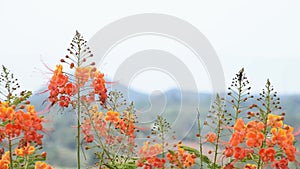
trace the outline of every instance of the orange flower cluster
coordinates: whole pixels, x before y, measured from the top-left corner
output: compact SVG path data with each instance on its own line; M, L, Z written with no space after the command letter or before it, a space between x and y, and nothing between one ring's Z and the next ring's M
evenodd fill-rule
M273 162L275 160L275 156L276 152L274 148L272 147L270 147L266 149L265 148L261 148L259 152L260 158L261 156L262 161L267 163L268 162Z
M69 82L69 80L68 76L64 75L62 65L57 65L53 75L48 86L48 90L50 91L49 101L53 104L54 104L59 101L59 105L62 107L68 107L68 106L70 102L70 97L76 93L76 87L73 83Z
M264 130L265 126L262 122L254 121L250 121L246 126L247 131L246 138L247 139L246 144L249 147L260 147L265 138L264 133L262 131Z
M275 169L288 169L288 160L285 158L283 158L279 160L275 160L272 165L272 167L275 167Z
M247 139L246 144L249 147L259 147L261 146L263 141L265 138L263 133L262 132L265 127L265 125L261 122L255 121L251 121L245 126L244 122L241 118L237 120L235 125L234 126L234 132L230 140L230 145L234 147L239 145L239 144L244 142L244 139Z
M84 138L87 143L90 143L94 141L94 136L91 132L91 130L92 126L90 121L91 120L87 119L82 123L81 127L83 135L84 133Z
M289 161L295 161L296 148L293 144L294 139L294 135L292 133L294 129L294 128L290 126L284 125L284 127L282 128L272 128L271 130L272 136L271 141L271 145L273 145L277 144L285 153Z
M79 79L78 85L81 87L83 87L84 86L87 81L88 83L89 77L90 79L91 69L92 71L91 67L77 67L75 72L75 76L78 80Z
M268 114L267 125L272 127L273 128L279 128L283 126L283 118L284 120L283 116L276 115L272 114Z
M9 169L10 159L10 152L8 151L6 151L4 155L1 157L0 162L0 169ZM24 149L25 148L16 149L15 151L17 156L24 156L24 154L28 155L33 154L35 150L33 146L27 145L28 146ZM36 162L35 163L35 169L52 169L52 167L46 163L44 162L38 161Z
M212 143L215 142L215 141L217 137L215 133L211 132L209 133L208 133L206 137L207 137L207 141Z
M90 111L90 114L91 118L86 118L82 124L81 127L83 135L84 133L84 138L87 143L90 143L94 141L94 135L92 132L92 127L98 135L106 139L107 142L110 143L117 141L121 142L123 138L121 136L117 139L112 137L113 136L108 136L108 127L106 126L108 123L112 123L114 125L115 129L119 129L120 133L130 137L131 138L130 142L134 142L135 134L135 123L134 116L125 110L121 119L120 116L119 112L112 111L108 111L105 116L104 116L102 112L98 112L98 106L94 105Z
M156 157L161 153L162 149L162 145L161 144L157 144L150 146L149 147L149 142L145 142L143 147L140 149L139 153L140 157L138 161L137 162L137 166L140 167L144 167L144 169L161 168L163 168L166 162L167 161L163 158Z
M57 65L53 75L48 86L48 90L50 91L49 101L53 104L57 103L59 100L59 105L62 107L68 107L68 106L71 101L71 96L75 95L78 91L78 87L84 87L86 83L87 83L89 79L92 79L91 86L93 87L93 91L88 94L88 99L86 95L82 97L82 101L86 101L89 103L95 101L95 95L99 95L100 103L104 104L108 96L106 95L107 90L105 86L104 74L100 73L96 68L88 66L89 67L77 67L75 72L76 84L72 83L67 75L63 72L63 68L62 65Z
M97 133L98 131L97 135L101 136L105 136L107 135L106 122L102 119L104 119L103 113L98 111L98 106L96 105L94 105L90 111L91 119L87 118L85 120L81 126L82 131L84 135L84 139L85 139L87 143L90 143L94 141L94 134L91 132L92 126L91 122L92 124L93 123L94 128ZM91 121L92 119L92 122Z
M35 169L51 169L53 168L49 165L47 163L38 161L38 162L35 163Z
M126 135L132 137L130 138L134 138L135 136L135 121L133 115L126 111L124 111L123 116L123 118L119 120L120 121L116 124L116 128L119 129L122 134L125 133Z
M225 157L229 157L233 156L237 160L241 160L250 154L254 153L254 148L258 148L258 154L264 164L272 163L272 166L276 168L276 169L287 168L288 164L288 161L295 162L296 149L294 143L293 127L283 124L284 117L272 114L268 114L267 125L265 125L261 122L255 121L251 121L245 126L243 119L238 119L234 127L234 132L230 140L229 144L224 151ZM265 138L264 132L268 131L271 135L272 133L271 138ZM244 143L245 141L247 148L239 147L239 144ZM281 159L276 159L275 157L280 154ZM265 141L266 144L262 147L262 143Z
M35 148L36 147L32 146L28 143L26 147L17 148L15 151L15 153L18 157L19 156L23 157L25 155L29 155L34 153L35 152Z
M296 152L296 148L294 145L294 137L293 132L294 128L290 126L283 124L283 118L284 117L271 114L269 114L268 117L268 127L269 125L272 129L271 128L272 137L270 141L269 142L269 146L275 146L276 144L285 152L286 156L289 161L293 162L296 160L295 156Z
M0 102L0 118L2 122L3 125L0 126L0 141L1 143L4 138L11 139L21 136L21 133L23 133L22 138L27 142L34 142L41 146L42 142L43 135L39 134L38 131L44 130L42 125L43 119L38 116L33 105L28 105L26 114L22 109L15 111L14 106L13 107L9 106L7 102Z
M241 160L245 158L246 157L250 156L251 153L252 155L254 151L252 150L254 149L240 147L236 146L238 147L234 147L233 156L236 160Z
M94 89L94 93L99 95L100 101L100 103L104 104L107 98L108 97L106 91L107 93L107 90L105 86L104 74L97 71L96 70L93 81L92 82L92 86Z
M105 121L110 122L116 124L120 121L119 113L117 112L112 111L108 111L106 114L105 119Z
M10 156L8 151L6 152L5 153L2 157L0 161L0 169L9 169L10 160Z
M185 150L180 147L184 145L182 143L178 143L177 148L178 146L178 152L174 152L174 154L169 152L167 155L167 158L170 163L176 166L180 166L185 168L193 166L195 163L196 156L194 154L186 153Z

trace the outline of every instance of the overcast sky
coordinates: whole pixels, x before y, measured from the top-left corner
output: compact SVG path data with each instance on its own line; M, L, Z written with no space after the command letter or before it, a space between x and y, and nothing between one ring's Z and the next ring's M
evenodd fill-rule
M183 19L198 28L207 38L215 49L222 64L227 84L240 68L244 67L256 93L262 88L268 77L280 93L300 93L300 13L300 0L222 0L218 1L214 0L201 1L197 0L182 1L168 0L158 0L144 1L140 0L112 1L61 1L55 0L47 1L8 1L0 0L0 63L11 69L20 80L22 85L25 89L34 90L47 83L49 76L47 69L43 66L42 61L54 69L56 63L66 54L66 50L76 30L80 31L87 40L103 27L117 20L127 16L143 13L158 13L171 15ZM173 45L179 53L188 55L185 48L169 40L157 39L157 37L147 36L129 40L118 47L110 54L112 59L107 61L106 67L102 68L107 77L112 77L114 72L109 65L117 66L115 60L115 55L126 55L126 51L130 51L134 44L144 43L140 48L156 48L158 43L165 49ZM134 79L132 87L142 91L165 90L174 86L172 79L156 72L147 72ZM203 83L197 87L202 91L210 91L211 89L206 77L196 80ZM197 71L198 66L188 63L197 78L197 73L206 72L201 68ZM149 83L145 84L146 79Z

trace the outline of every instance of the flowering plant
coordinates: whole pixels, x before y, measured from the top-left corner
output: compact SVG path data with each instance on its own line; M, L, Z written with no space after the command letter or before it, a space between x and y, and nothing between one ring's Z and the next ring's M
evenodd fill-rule
M1 88L0 92L1 96L0 105L0 141L3 145L0 151L0 168L2 169L15 168L19 169L24 168L34 168L39 169L52 167L43 162L46 158L46 152L41 152L37 151L42 148L42 140L43 136L40 132L44 130L42 125L44 121L43 117L39 116L34 107L28 100L31 94L31 91L21 91L18 95L17 92L20 87L18 81L10 71L6 67L2 66L2 71L0 81Z
M138 147L136 137L140 129L137 120L133 103L127 103L121 92L107 90L109 82L105 80L103 73L98 70L95 63L88 61L93 55L80 33L76 32L67 54L60 62L53 71L47 89L49 105L49 110L56 106L63 110L68 109L76 114L76 131L77 165L78 169L83 166L82 160L86 160L86 152L94 151L94 167L98 168L121 169L129 169L142 168L146 169L159 168L189 168L232 169L236 168L255 169L269 168L284 169L291 167L300 167L296 157L295 136L298 132L294 132L294 128L285 122L285 114L280 107L280 101L269 80L267 82L259 97L255 99L250 93L251 88L243 68L237 73L233 80L226 97L221 94L217 94L205 121L200 117L205 114L195 110L197 117L196 146L189 145L183 140L176 140L176 136L171 136L173 142L167 139L172 133L172 127L164 117L158 116L151 129L151 133L143 143L143 146ZM20 87L15 77L3 65L0 80L0 142L2 146L0 150L0 169L25 168L48 169L53 168L45 162L47 152L40 152L43 144L42 140L44 129L43 124L45 120L28 100L32 93L28 90L17 93Z

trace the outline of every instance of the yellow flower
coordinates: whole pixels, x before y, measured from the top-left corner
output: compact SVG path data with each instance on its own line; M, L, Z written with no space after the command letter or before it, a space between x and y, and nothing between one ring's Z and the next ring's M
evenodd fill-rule
M16 155L19 156L23 157L24 155L24 149L22 148L17 148L15 151Z
M272 114L268 114L268 116L267 125L272 127L273 128L277 128L282 127L283 123L283 116L276 115Z
M0 159L0 163L1 169L9 169L10 160L9 151L7 151L8 152L5 152L4 156L3 154L1 161Z
M107 121L115 123L115 124L119 122L120 121L119 114L118 112L113 111L109 111L106 113L105 120L106 121Z
M25 155L30 155L34 153L35 151L35 147L30 145L31 144L27 144L27 146L26 147L18 148L15 150L16 155L19 156L23 157Z
M254 164L248 164L243 168L246 169L256 169L258 167Z

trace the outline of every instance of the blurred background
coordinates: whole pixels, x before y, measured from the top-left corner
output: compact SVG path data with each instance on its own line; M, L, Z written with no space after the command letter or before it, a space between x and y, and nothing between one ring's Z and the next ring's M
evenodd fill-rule
M197 0L183 1L168 0L162 1L155 0L149 1L132 0L124 1L60 1L56 0L48 1L1 1L0 2L0 63L10 69L19 79L22 88L37 92L42 90L51 76L50 71L45 67L53 68L65 54L71 40L78 29L87 41L98 31L105 26L117 20L127 16L144 13L160 13L174 16L186 21L199 29L209 41L215 50L221 63L227 87L236 73L244 66L252 88L251 92L256 95L263 88L267 78L269 78L282 99L282 105L287 114L287 121L295 126L299 126L300 94L300 80L299 76L300 68L300 24L299 20L300 14L300 1L296 0L285 1L277 0L267 0L263 1L255 0L219 0L201 1ZM194 92L176 88L176 81L169 76L156 71L148 71L135 77L129 87L120 84L117 88L123 92L128 92L140 111L154 110L158 103L152 101L159 100L161 92L168 104L164 107L163 112L172 119L179 108L177 107L179 100L185 100L185 104L194 101L188 99L195 96L200 98L199 106L202 112L207 112L211 103L212 89L206 70L201 63L192 62L193 54L180 44L169 39L149 35L130 39L121 43L108 54L108 58L100 69L105 73L107 80L112 78L121 58L123 60L133 51L148 49L160 49L169 50L177 54L176 56L187 64L194 76L197 83L198 90ZM69 116L71 112L62 113L58 111L46 116L52 123L48 124L49 131L45 139L50 163L64 168L74 167L75 133L71 127L74 123L75 116ZM182 112L188 114L193 118L196 108L187 104ZM32 101L44 109L40 103L41 97L46 98L46 96L34 95ZM142 117L153 119L159 112L150 112ZM189 118L180 120L176 125L181 127L188 123ZM185 99L180 97L181 92L187 92Z

